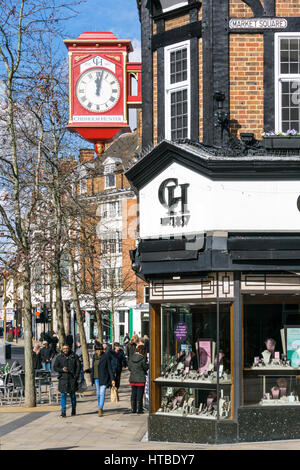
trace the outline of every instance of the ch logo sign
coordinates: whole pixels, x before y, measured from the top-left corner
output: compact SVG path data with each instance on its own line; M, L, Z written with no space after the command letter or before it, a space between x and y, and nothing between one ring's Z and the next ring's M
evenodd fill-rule
M158 193L159 202L166 208L168 212L168 216L161 219L161 225L179 226L181 227L186 226L190 218L189 212L187 209L187 195L189 184L178 184L178 178L168 178L162 182L159 188ZM179 210L177 209L179 204Z

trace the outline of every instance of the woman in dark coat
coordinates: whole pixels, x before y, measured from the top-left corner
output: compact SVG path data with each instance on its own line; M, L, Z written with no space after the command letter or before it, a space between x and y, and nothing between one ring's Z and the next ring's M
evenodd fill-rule
M61 393L61 416L66 418L66 406L67 394L69 393L71 398L72 410L72 416L76 415L76 395L75 393L78 387L78 382L80 375L80 370L81 368L79 359L77 355L71 351L69 345L64 345L62 348L62 353L57 356L54 365L54 371L58 372L58 389Z
M146 375L149 368L147 361L147 355L145 347L140 345L136 347L135 353L130 356L128 363L128 368L130 371L130 376L129 380L132 392L131 393L131 409L132 413L143 414L143 398L145 387L146 379Z
M95 349L95 354L93 358L91 373L92 384L96 384L96 393L98 404L98 415L99 417L103 416L103 411L104 403L105 399L106 389L110 384L115 385L114 377L111 366L110 361L108 354L105 354L102 344L97 342Z
M42 369L42 368L41 349L38 343L36 343L33 348L33 366L35 370L38 369Z

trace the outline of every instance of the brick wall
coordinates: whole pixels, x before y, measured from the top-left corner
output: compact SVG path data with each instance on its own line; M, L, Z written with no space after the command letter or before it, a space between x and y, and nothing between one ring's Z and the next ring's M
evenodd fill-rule
M253 13L250 7L247 5L241 0L229 0L229 16L234 17L253 17Z
M291 17L296 16L300 16L300 0L276 0L276 16L289 16Z
M233 135L239 136L240 132L254 132L257 139L261 139L261 135L264 130L263 125L264 95L263 56L264 58L263 43L263 35L259 34L235 34L230 36L230 107L231 129Z
M95 153L93 149L80 149L79 154L79 160L81 163L89 161L93 159L94 159Z
M122 224L123 228L122 233L122 275L124 286L122 287L126 290L135 290L136 286L136 276L135 272L131 269L131 262L129 252L129 250L135 249L136 245L135 235L137 228L137 202L136 198L131 198L123 200L122 207L122 217L123 221Z
M190 18L189 14L185 14L176 18L168 20L165 21L165 30L167 31L176 28L181 27L190 23Z

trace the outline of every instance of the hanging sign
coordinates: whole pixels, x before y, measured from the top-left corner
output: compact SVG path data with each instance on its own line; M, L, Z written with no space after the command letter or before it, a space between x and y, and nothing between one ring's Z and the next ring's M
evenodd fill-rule
M283 18L232 18L229 22L229 26L230 30L250 29L262 29L260 30L269 29L286 29L288 26L288 21Z

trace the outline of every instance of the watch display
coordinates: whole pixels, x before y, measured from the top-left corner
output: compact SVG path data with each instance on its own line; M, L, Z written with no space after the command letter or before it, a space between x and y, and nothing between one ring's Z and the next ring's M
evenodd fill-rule
M221 397L217 401L217 394L215 390L204 390L188 388L164 387L163 386L162 393L161 405L156 414L164 414L206 419L227 419L230 417L231 405L230 398L224 394L224 390L221 389Z

